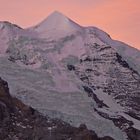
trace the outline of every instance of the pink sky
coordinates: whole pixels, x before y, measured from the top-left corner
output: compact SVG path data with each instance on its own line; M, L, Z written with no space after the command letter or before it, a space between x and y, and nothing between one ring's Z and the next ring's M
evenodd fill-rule
M38 23L48 16L49 14L55 10L59 11L66 15L75 21L79 24L84 26L88 26L91 25L96 26L102 29L108 33L115 39L120 40L132 46L140 49L140 41L139 37L140 27L140 0L0 0L0 19L1 21L6 20L19 25L22 27L28 27L34 25Z

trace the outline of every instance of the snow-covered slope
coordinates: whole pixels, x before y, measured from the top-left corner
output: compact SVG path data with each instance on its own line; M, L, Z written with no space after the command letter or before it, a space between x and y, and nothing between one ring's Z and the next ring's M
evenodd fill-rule
M6 51L9 46L10 42L14 40L16 40L21 36L28 38L31 36L32 36L32 37L36 35L30 31L26 30L27 29L22 29L22 28L14 24L10 23L6 21L2 21L1 23L0 21L0 55L6 54L5 53Z
M32 27L32 30L36 31L39 35L39 37L45 38L49 37L47 38L55 38L53 39L64 37L70 35L72 33L78 33L82 32L82 27L71 20L61 13L56 11L55 11L44 20L40 23L34 27Z
M140 75L140 51L120 41L114 40L106 33L99 29L95 27L91 27L94 31L96 35L100 40L116 49L116 50L124 59L125 60L127 61L130 66L137 70L137 71Z
M47 19L35 26L27 29L18 28L11 24L10 30L8 27L8 33L12 29L12 34L4 34L4 37L10 38L3 43L3 36L0 36L0 39L3 44L0 45L3 54L0 58L0 76L9 82L10 89L12 94L19 98L25 103L32 106L41 112L55 118L60 118L76 126L84 122L89 128L95 130L99 136L110 136L117 140L125 140L127 137L131 138L129 131L133 132L136 129L140 129L140 85L140 78L139 74L140 70L140 51L132 48L120 42L112 40L106 33L95 27L83 27L77 24L59 12L53 12ZM0 32L5 33L7 29L2 29ZM129 56L129 54L133 54L133 56Z
M16 37L17 33L18 31L19 33L22 29L17 26L10 24L12 23L6 22L0 22L0 53L3 54L6 50L8 47L7 43L15 37Z

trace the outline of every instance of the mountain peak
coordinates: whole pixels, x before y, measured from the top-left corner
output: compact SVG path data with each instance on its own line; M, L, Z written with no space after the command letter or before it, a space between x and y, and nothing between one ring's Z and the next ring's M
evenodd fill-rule
M60 26L60 22L62 24L66 23L65 24L69 22L70 19L63 14L57 11L55 11L49 15L46 19L41 22L41 24L50 24L48 23L53 24L54 24L58 26L58 23Z
M70 33L81 30L82 27L73 21L63 14L57 11L54 11L54 12L50 14L47 18L40 23L31 29L37 31L39 33L43 34L43 38L46 34L48 35L49 33L50 37L52 33L53 35L53 36L57 34L57 36L62 37L64 35L68 35Z
M51 13L48 17L58 17L59 16L60 17L67 18L65 15L58 11L55 11Z

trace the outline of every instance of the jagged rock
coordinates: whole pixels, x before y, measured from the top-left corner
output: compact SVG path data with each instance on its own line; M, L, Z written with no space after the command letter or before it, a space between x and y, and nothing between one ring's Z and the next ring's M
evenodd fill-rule
M127 133L129 137L130 140L140 140L140 130L138 130L132 127L131 126L128 130L127 128Z

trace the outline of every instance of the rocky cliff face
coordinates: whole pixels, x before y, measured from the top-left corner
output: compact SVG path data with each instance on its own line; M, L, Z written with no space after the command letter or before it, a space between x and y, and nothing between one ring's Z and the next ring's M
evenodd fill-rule
M55 119L51 119L46 116L46 117L41 116L37 111L30 107L25 105L20 101L18 99L14 98L9 94L9 90L7 82L6 82L0 78L0 140L61 140L65 140L69 139L74 140L114 140L110 137L98 138L98 137L95 132L91 131L87 129L86 125L83 124L78 128L73 127L66 123L60 120Z
M140 76L135 70L131 68L128 64L111 46L105 45L100 45L96 43L94 44L85 44L85 47L90 49L88 50L90 50L88 54L81 57L79 64L73 65L67 65L68 70L73 72L84 82L86 86L83 86L84 90L87 92L88 96L93 98L96 102L98 104L98 108L95 109L99 114L105 118L109 119L113 121L115 125L127 133L128 137L128 139L138 140L140 137L139 130L135 129L133 126L134 124L132 120L121 114L122 111L134 118L138 120L140 120L140 85ZM115 103L119 104L121 106L115 106L115 109L113 106L112 102L109 98L109 96L111 96ZM100 92L102 92L101 96ZM110 109L111 113L109 111ZM135 133L134 135L132 134Z
M94 44L85 44L85 47L89 49L89 53L87 54L83 57L81 57L80 62L78 65L71 65L71 69L68 66L68 69L73 70L78 77L94 91L99 90L112 97L119 104L123 107L124 107L126 112L132 115L135 119L135 117L140 119L140 103L139 105L140 99L140 75L135 70L131 68L125 60L117 53L115 49L114 50L111 46L105 45L101 45L96 43Z

